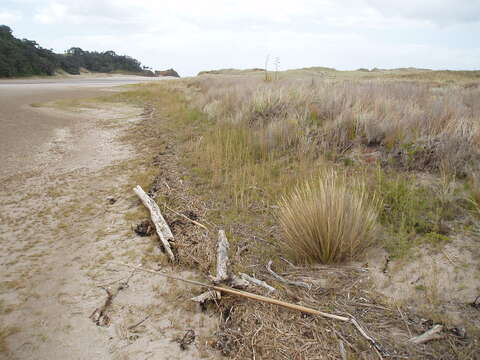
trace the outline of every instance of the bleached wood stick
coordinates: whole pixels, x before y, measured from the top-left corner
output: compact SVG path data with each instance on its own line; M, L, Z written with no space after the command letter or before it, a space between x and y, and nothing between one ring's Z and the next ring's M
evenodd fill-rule
M228 256L229 244L225 234L224 230L219 230L217 249L217 259L216 276L211 278L213 282L217 284L225 281L229 279L228 270ZM217 292L208 291L203 293L198 296L191 299L192 300L200 303L204 303L208 300L218 300L221 298L221 294Z
M272 292L276 290L275 288L269 285L264 281L260 280L250 276L247 274L243 273L239 273L240 277L243 279L256 285L267 289L268 291Z
M241 289L247 288L250 284L249 282L241 277L240 277L233 274L229 277L228 283L230 287Z
M195 297L191 298L191 300L202 304L209 300L220 300L221 298L221 293L217 291L215 291L209 290Z
M173 263L175 260L174 254L171 249L170 241L174 241L173 235L167 223L163 217L158 206L154 200L145 193L141 186L137 185L133 190L141 200L143 204L147 207L151 215L151 219L155 226L158 235L167 254Z
M347 360L348 358L347 359L347 354L343 343L340 339L339 341L339 349L342 359L343 360Z
M272 261L270 260L266 266L266 267L268 271L275 279L279 281L287 284L305 288L308 289L312 288L311 287L309 284L302 282L298 281L294 281L286 279L276 273L271 269Z
M219 283L225 281L229 278L228 271L228 256L229 244L224 230L219 230L218 236L217 259L216 276L213 280L214 283Z
M442 335L438 334L443 330L443 326L437 324L427 331L419 336L413 337L408 341L415 344L422 344L432 340L434 340L442 338Z

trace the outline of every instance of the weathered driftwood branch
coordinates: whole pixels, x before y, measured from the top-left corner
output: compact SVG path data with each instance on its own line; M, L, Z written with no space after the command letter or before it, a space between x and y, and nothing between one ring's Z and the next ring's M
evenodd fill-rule
M240 277L245 280L256 285L264 288L271 292L275 291L276 289L273 287L267 284L266 282L250 276L249 275L244 273L240 273Z
M174 254L171 249L170 241L174 241L173 235L167 223L163 217L158 206L154 200L145 193L141 186L137 185L133 190L141 200L143 204L147 207L151 215L151 219L155 226L158 235L167 254L173 263L175 260Z
M247 288L250 284L248 281L238 276L232 274L227 282L230 287L241 289Z
M228 258L229 244L224 230L219 230L218 237L217 254L217 258L216 277L212 279L214 283L220 283L225 281L229 278L228 271Z
M413 337L408 341L415 344L422 344L432 340L434 340L442 338L442 334L438 334L443 331L443 326L437 324L427 331L419 336Z
M224 230L219 230L218 238L217 251L217 258L216 275L215 277L211 277L212 281L216 284L224 282L229 279L228 268L228 258L229 244L225 234ZM202 304L209 300L219 300L221 297L221 293L217 291L212 291L210 290L190 299L201 304Z
M213 300L213 301L222 299L221 298L221 294L219 291L215 291L209 290L195 297L191 298L191 300L197 302L201 304L205 303L206 301Z
M266 266L266 267L268 271L276 280L287 284L305 288L310 290L311 286L309 284L299 281L295 281L286 279L276 273L271 269L272 261L270 260Z

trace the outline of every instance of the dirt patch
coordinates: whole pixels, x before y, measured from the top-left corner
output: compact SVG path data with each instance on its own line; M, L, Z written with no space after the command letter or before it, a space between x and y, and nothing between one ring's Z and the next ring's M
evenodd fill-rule
M466 328L480 328L480 313L470 306L480 294L480 268L477 260L480 255L479 250L474 237L469 237L465 236L455 238L449 243L439 248L432 248L425 246L417 248L409 259L390 259L385 252L377 249L371 252L369 264L371 271L371 277L379 291L394 301L418 309L425 315L435 319L439 322Z

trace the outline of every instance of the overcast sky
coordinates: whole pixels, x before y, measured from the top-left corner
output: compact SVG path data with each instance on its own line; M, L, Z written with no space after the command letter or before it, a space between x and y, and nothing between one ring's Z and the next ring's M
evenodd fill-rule
M74 46L89 50L111 50L137 58L144 64L155 69L175 68L182 76L195 75L198 71L210 69L263 67L267 53L271 58L279 57L281 69L315 66L326 66L340 69L373 68L416 67L440 69L480 69L480 0L298 0L294 1L272 0L203 0L73 0L0 0L0 23L10 26L17 37L35 40L42 46L60 52Z

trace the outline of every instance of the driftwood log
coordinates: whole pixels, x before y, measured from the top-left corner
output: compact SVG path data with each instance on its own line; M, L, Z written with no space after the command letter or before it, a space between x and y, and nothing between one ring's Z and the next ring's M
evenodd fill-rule
M158 206L154 200L149 196L145 193L141 186L137 185L133 190L141 200L145 207L150 211L151 219L155 226L156 230L164 249L172 262L176 261L172 251L170 242L174 241L173 235L167 223L163 217Z

